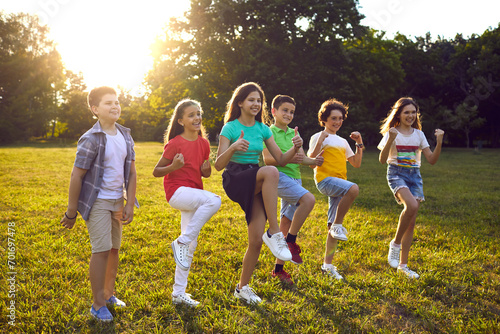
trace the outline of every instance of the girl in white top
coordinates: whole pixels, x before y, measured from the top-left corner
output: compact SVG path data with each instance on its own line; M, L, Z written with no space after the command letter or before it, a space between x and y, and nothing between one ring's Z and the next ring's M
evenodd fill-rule
M425 200L423 192L423 185L420 173L421 157L421 152L432 166L436 163L440 155L444 131L440 129L434 130L437 142L434 152L430 148L425 136L421 130L419 108L415 100L409 97L403 97L396 102L381 126L381 132L384 136L378 146L380 151L379 162L388 164L387 175L388 183L398 203L405 206L401 213L395 237L390 243L388 257L389 265L411 278L419 278L419 275L407 267L408 257L413 235L419 203Z

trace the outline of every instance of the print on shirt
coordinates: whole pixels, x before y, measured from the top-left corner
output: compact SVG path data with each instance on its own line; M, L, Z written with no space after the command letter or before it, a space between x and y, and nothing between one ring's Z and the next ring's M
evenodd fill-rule
M418 164L416 156L416 151L417 151L419 147L417 146L410 146L396 145L397 153L397 162L398 166L405 167L418 167Z

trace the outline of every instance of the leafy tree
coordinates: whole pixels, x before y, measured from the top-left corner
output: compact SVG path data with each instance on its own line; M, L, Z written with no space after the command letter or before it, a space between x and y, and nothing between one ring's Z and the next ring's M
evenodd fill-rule
M152 107L171 110L178 100L188 97L199 99L205 112L204 123L212 137L220 131L226 104L234 88L245 81L256 81L262 85L269 100L276 94L288 94L297 99L300 109L295 122L305 129L302 133L312 130L317 123L315 114L322 101L338 92L344 83L341 69L347 64L343 51L342 39L354 36L356 29L361 29L360 22L362 17L356 9L357 1L352 0L334 1L319 1L315 0L291 1L275 0L271 1L247 0L236 1L222 0L209 1L203 0L192 0L190 10L184 19L175 19L171 21L163 40L158 41L155 46L155 66L147 78L151 88Z
M64 80L62 60L53 43L47 36L48 28L39 24L37 17L24 14L13 14L7 15L0 11L0 74L0 120L0 142L4 143L19 140L25 140L31 137L45 137L49 131L51 121L57 113L58 91L62 88Z

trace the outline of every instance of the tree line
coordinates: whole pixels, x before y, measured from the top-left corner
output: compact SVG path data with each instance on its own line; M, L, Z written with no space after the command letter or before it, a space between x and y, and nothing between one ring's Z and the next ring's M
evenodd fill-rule
M458 33L454 39L432 38L430 34L412 39L400 34L391 39L381 32L362 25L357 1L279 0L191 0L191 8L183 17L171 19L162 36L153 45L154 67L144 78L149 92L143 96L132 96L124 89L121 94L122 112L121 123L131 128L136 140L161 140L175 105L179 100L189 97L200 101L204 112L204 123L211 140L215 139L222 126L225 107L235 86L247 81L256 81L264 88L268 105L276 94L288 94L297 100L297 108L293 126L297 125L306 142L311 134L320 130L317 120L317 111L324 100L334 97L350 105L349 114L341 132L361 131L367 145L374 146L380 140L379 126L392 104L401 96L412 96L419 102L424 133L430 138L434 128L440 127L446 131L445 141L448 146L465 146L478 145L500 147L500 112L500 26L486 30L483 34L465 38ZM86 106L87 89L82 75L66 70L54 45L47 37L47 27L39 25L37 18L29 15L0 13L0 143L7 143L34 138L60 138L74 141L95 122Z

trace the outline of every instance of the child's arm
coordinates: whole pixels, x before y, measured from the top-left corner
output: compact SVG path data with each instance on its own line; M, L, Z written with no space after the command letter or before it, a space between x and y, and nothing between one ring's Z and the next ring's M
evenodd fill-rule
M216 161L214 165L215 169L219 171L225 168L230 161L231 157L237 151L247 152L249 146L249 142L243 138L245 132L241 131L241 134L237 141L236 141L231 145L229 139L221 135L219 138L219 144L218 148Z
M263 153L263 159L265 164L269 166L278 166L278 164L267 148L264 148ZM291 161L287 162L290 163L301 164L306 159L313 160L315 159L310 159L306 157L305 156L303 149L301 148L294 156Z
M361 134L356 131L351 133L350 138L356 141L356 150L355 155L348 158L349 163L354 167L358 169L361 165L363 153L363 144ZM358 145L362 145L359 148Z
M308 165L312 167L320 166L322 165L324 161L324 157L321 155L325 152L322 150L319 154L318 153L314 159L307 156L305 154L302 148L301 147L300 153L301 151L304 156L303 159L301 163L304 165Z
M390 128L388 133L389 135L388 139L384 147L381 151L379 155L379 162L384 165L387 161L391 147L398 134L398 131L393 127L391 128Z
M134 212L134 208L136 195L137 177L136 169L134 160L131 161L131 166L129 175L129 179L127 189L127 199L126 204L123 211L121 220L123 225L129 224L133 220Z
M324 141L329 135L326 131L322 131L320 134L312 151L310 149L309 157L312 158L316 158L322 150L322 145Z
M177 153L172 160L167 159L162 156L155 167L153 171L153 175L156 177L161 177L166 175L174 171L183 167L184 165L184 159L182 153Z
M207 178L211 176L211 165L209 161L207 160L205 160L201 166L200 169L201 169L201 173L203 177Z
M276 143L273 136L269 137L265 142L267 148L279 166L284 166L292 160L296 153L298 153L303 144L303 141L298 132L298 127L295 127L295 135L292 139L293 146L287 152L283 153Z
M87 170L79 168L74 166L71 174L70 181L69 189L68 204L67 209L63 217L60 222L62 226L67 228L72 229L76 221L77 216L78 202L81 190L82 182Z
M422 150L422 152L430 164L433 165L437 162L440 155L442 144L444 133L444 131L440 129L436 129L435 131L435 135L437 140L436 146L433 152L431 151L429 147L426 148Z

